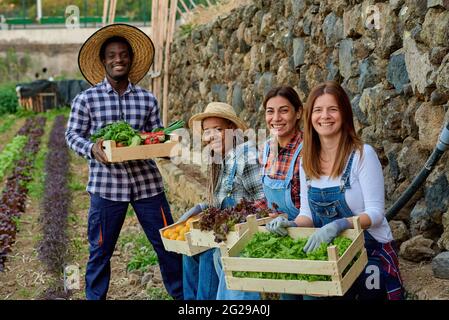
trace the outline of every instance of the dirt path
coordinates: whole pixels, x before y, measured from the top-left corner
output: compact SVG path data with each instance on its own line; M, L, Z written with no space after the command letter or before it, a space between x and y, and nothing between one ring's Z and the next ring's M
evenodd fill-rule
M408 299L427 300L449 300L449 280L439 279L433 276L432 268L430 262L414 263L400 258L400 270L406 291L409 295Z

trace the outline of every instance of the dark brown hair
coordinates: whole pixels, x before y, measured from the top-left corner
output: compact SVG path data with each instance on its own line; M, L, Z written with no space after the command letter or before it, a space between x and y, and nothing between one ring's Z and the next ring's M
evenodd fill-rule
M286 99L291 103L294 108L296 113L297 112L303 109L303 105L299 97L299 96L294 88L290 86L279 86L271 89L265 96L263 103L263 108L266 109L267 102L272 98L278 96L280 96ZM297 127L299 130L299 124L301 119L297 119Z
M317 98L325 94L331 94L337 101L342 120L341 137L338 148L336 159L331 172L331 177L335 178L342 174L349 156L354 149L359 150L362 155L363 143L356 133L354 125L352 107L348 96L342 87L336 81L328 81L319 84L312 89L307 100L304 112L304 142L302 153L303 168L307 176L311 178L319 178L322 174L320 162L321 143L318 134L313 127L312 120L312 112L314 104Z

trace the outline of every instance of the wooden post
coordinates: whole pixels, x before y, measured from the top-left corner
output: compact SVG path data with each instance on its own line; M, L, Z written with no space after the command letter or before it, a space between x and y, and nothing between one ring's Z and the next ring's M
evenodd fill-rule
M115 17L116 5L116 1L118 0L111 0L109 16L109 24L114 23Z
M163 125L166 126L168 125L168 97L169 75L170 51L171 44L173 40L173 35L175 27L176 19L176 9L178 4L178 0L170 0L170 13L168 23L167 34L167 38L165 46L165 55L164 68L163 91Z
M185 9L186 13L189 13L190 11L190 10L185 3L184 0L179 0L184 9Z
M184 20L185 20L185 13L183 13L179 7L177 7L177 11Z
M198 7L197 6L193 0L189 0L189 1L193 7L194 8Z
M151 72L154 73L155 71L156 60L157 44L157 40L156 36L157 30L156 32L157 24L157 7L158 1L156 0L152 0L152 5L150 18L151 24L151 37L153 41L154 46L154 50L153 63L151 68ZM150 80L149 90L154 93L154 80L152 77Z
M167 24L168 12L168 1L159 1L159 8L158 13L160 18L159 25L158 29L159 29L158 41L159 43L157 55L158 55L158 59L156 67L156 72L162 73L163 65L163 52L164 44L166 37ZM161 94L162 80L159 75L155 80L154 89L154 93L157 99L161 99Z
M107 17L109 2L109 0L104 0L103 6L103 10L102 25L105 26L106 26L107 22Z

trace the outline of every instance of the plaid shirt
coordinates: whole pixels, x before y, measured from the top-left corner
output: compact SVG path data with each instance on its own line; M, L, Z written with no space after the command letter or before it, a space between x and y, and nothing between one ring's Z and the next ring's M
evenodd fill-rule
M125 120L135 129L141 131L150 131L155 128L163 126L159 117L159 107L156 98L148 91L130 83L121 97L113 88L106 79L104 81L80 93L74 98L66 132L66 140L70 148L80 155L86 157L89 161L89 179L86 191L99 195L103 198L115 201L131 201L151 197L163 192L163 183L161 175L153 160L138 160L104 165L93 158L91 151L93 144L88 138L99 129L110 123Z
M274 148L272 144L270 146L270 151L265 168L266 168L266 173L271 179L283 180L285 179L294 154L296 150L299 146L303 139L303 133L299 131L284 148L279 148L278 154L272 151ZM299 175L300 155L299 155L295 163L293 176L291 184L291 198L296 208L300 209L300 179ZM259 159L262 164L263 148Z
M227 181L227 178L231 171L237 154L240 154L237 160L237 168L232 191L232 196L237 203L243 198L249 201L264 199L264 194L261 182L260 171L260 167L257 156L257 152L255 144L252 142L246 142L239 145L228 153L225 158L218 178L218 182L214 192L214 207L219 208L223 200L227 195L225 186ZM244 154L243 149L246 144L248 147L248 153Z

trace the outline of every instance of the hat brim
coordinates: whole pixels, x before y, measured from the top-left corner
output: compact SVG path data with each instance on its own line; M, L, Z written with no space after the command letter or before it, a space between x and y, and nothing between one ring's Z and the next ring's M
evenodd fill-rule
M196 121L201 121L207 118L214 117L223 118L228 120L234 123L237 127L237 128L243 130L241 131L245 131L249 128L247 124L239 118L235 116L229 115L225 115L222 113L213 113L207 112L209 113L200 113L193 116L189 119L189 127L193 129L193 123Z
M143 31L136 27L125 24L111 24L98 30L87 39L80 49L78 57L78 64L81 72L84 77L92 86L104 80L106 74L104 66L99 55L101 47L105 40L113 36L120 36L126 39L129 43L133 51L133 59L129 74L130 81L134 84L138 83L148 72L153 62L154 54L154 45L151 39Z

